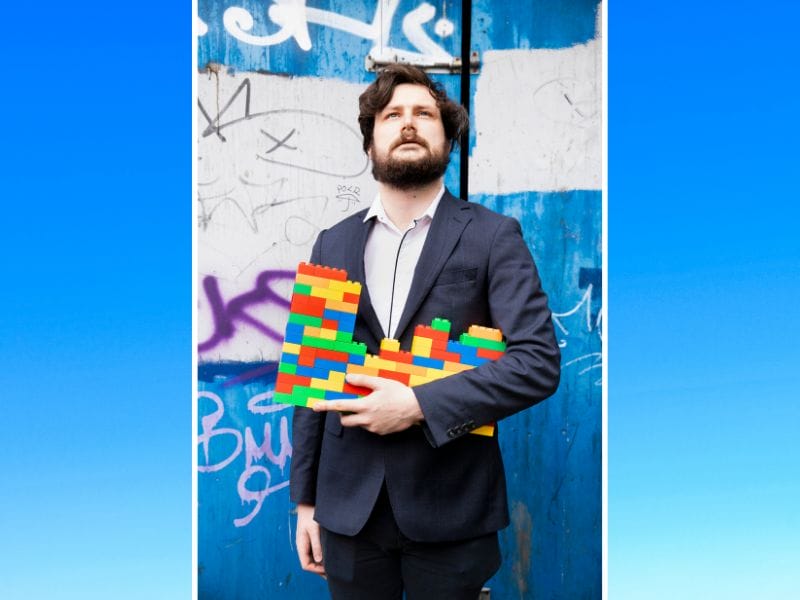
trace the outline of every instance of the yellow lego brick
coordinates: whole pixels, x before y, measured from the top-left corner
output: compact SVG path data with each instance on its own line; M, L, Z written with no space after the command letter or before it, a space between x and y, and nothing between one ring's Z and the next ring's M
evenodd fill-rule
M468 370L475 368L471 365L468 365L460 363L449 361L444 361L444 370L456 373Z
M303 335L316 338L320 338L320 328L309 325L305 325L303 331Z
M502 331L498 329L484 327L476 325L471 325L468 331L468 335L484 339L502 342Z
M298 344L284 342L282 348L282 352L289 354L299 355L301 346Z
M325 306L329 309L356 314L358 306L357 304L342 302L344 301L338 300L328 299Z
M385 350L395 352L400 352L400 344L399 340L389 338L385 338L381 341L380 348L381 350Z
M322 287L312 286L311 288L310 295L313 297L323 298L329 300L342 301L344 291L332 289L326 287Z
M426 338L414 336L412 340L411 353L418 356L429 357L431 352L432 342L431 338Z
M310 387L330 391L341 391L343 387L343 378L341 384L337 384L336 380L328 379L311 378Z
M478 427L469 433L486 436L492 437L494 433L494 425L485 425L480 427Z
M432 378L425 376L415 375L411 374L409 380L409 387L413 387L417 385L421 385L429 382L434 380Z
M365 357L365 361L364 365L372 368L384 370L395 371L396 367L396 362L381 358L373 355L367 354Z
M309 408L313 407L317 402L324 402L324 400L323 399L313 398L308 398L306 402L306 406Z
M362 287L361 283L359 282L346 281L344 286L343 291L348 293L359 294L361 293Z
M330 340L336 340L336 330L334 330L323 328L319 328L319 337L323 339Z
M314 287L325 288L332 287L329 285L335 281L333 280L323 278L302 273L297 273L296 278L296 282Z
M347 286L347 282L338 280L328 280L329 282L327 288L339 291L344 291Z
M370 375L371 376L378 376L378 369L373 367L363 366L361 365L349 364L346 373Z
M437 369L429 369L427 376L430 380L435 380L443 378L451 375L453 373Z
M334 387L333 391L342 391L345 381L345 373L340 371L331 371L328 380Z

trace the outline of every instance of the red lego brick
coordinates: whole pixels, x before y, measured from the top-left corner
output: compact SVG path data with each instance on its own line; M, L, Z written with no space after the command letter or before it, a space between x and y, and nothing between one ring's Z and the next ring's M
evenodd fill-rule
M400 351L399 352L387 350L380 350L379 355L380 358L384 358L392 361L404 363L411 364L413 360L413 356L410 352Z
M494 360L498 359L503 356L504 352L498 351L478 347L476 353L478 357Z
M402 373L394 371L380 369L378 375L380 377L395 380L405 385L409 385L410 375L407 373Z
M459 363L462 360L459 354L442 350L432 348L430 355L430 358L453 362Z
M316 358L316 354L318 350L312 347L306 346L301 346L300 351L298 358L297 364L302 366L309 367L314 367L315 362Z
M343 295L342 302L357 305L359 302L359 294L344 292Z
M295 385L306 386L311 386L311 378L284 373L279 373L278 377L276 380L275 392L291 394L292 390Z
M365 387L359 386L355 386L345 382L342 391L344 393L355 394L359 396L365 396L372 393L372 389Z
M317 358L320 358L333 361L344 363L344 367L346 367L349 360L349 354L345 352L341 352L337 351L318 348L320 349L316 349L316 354ZM341 370L344 371L344 368Z

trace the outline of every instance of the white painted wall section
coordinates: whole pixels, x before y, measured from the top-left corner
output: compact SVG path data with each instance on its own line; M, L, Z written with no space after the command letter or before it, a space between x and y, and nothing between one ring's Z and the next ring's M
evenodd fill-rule
M266 271L295 270L299 262L308 259L318 232L370 204L377 192L357 125L358 97L365 86L333 79L289 77L252 73L234 74L223 69L218 73L199 73L197 197L199 284L208 276L214 277L223 300L227 302L254 289L258 275ZM226 361L277 360L280 347L241 317L235 322L236 334L200 354L201 360ZM283 332L287 313L266 303L246 309L248 318ZM199 289L198 338L202 343L215 333L214 321L205 292ZM292 281L276 283L276 288L288 300Z
M476 142L470 158L469 175L469 193L505 194L529 191L552 191L601 188L601 43L596 39L584 44L557 50L516 50L488 51L482 57L481 73L477 80L474 105Z

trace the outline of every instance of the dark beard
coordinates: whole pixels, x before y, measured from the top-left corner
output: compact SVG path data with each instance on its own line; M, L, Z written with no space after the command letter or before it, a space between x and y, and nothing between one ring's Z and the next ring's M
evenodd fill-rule
M390 157L386 159L373 158L373 164L372 173L375 179L380 182L400 190L408 190L423 186L433 182L443 176L449 163L449 154L446 147L441 153L430 153L423 158L411 161L400 160Z

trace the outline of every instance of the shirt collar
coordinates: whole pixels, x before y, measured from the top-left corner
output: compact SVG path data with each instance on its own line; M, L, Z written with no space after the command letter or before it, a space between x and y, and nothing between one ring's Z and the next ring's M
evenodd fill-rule
M373 202L363 220L365 222L374 217L380 222L388 225L394 228L394 226L387 216L380 198L380 194L377 194ZM419 221L427 217L432 220L445 190L445 186L443 184L434 199L424 213L414 220Z

